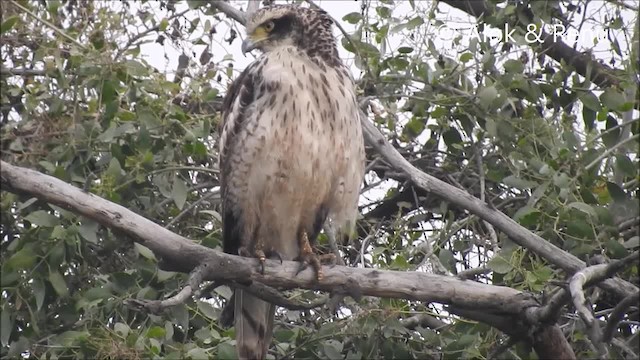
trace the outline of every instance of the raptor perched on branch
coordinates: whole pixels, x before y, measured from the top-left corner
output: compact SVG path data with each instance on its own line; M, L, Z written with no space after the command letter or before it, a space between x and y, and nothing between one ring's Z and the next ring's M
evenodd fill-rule
M327 220L338 237L352 235L357 213L357 203L364 172L364 146L353 79L339 57L332 31L333 21L323 10L313 10L293 5L263 7L252 15L246 24L248 37L242 44L243 53L258 49L264 53L245 69L229 88L223 106L220 143L220 166L222 177L224 251L229 253L256 257L262 262L267 258L300 260L302 269L311 264L321 280L320 258L311 247ZM233 299L238 353L241 358L264 359L272 337L275 306L241 290L236 290Z

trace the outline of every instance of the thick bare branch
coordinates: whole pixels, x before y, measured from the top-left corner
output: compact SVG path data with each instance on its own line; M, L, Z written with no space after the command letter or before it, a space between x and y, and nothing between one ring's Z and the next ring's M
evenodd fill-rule
M417 300L427 302L436 302L505 313L521 314L525 308L538 305L530 296L511 288L459 280L453 277L414 272L386 271L339 266L323 267L324 278L318 282L312 269L308 269L295 276L300 264L290 261L281 262L268 260L265 264L264 275L259 272L257 260L226 254L196 244L190 240L176 234L125 208L82 190L51 176L32 170L12 165L1 161L0 175L3 191L28 194L94 220L110 228L130 236L151 250L175 269L184 272L191 272L198 264L202 266L202 280L218 280L248 282L256 281L277 288L302 288L326 291L344 291L357 285L362 295Z

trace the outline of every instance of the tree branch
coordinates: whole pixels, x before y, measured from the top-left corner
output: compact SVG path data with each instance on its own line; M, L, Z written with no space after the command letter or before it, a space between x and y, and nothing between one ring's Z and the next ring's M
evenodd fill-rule
M230 18L234 20L243 25L246 23L246 15L244 12L237 9L230 4L224 1L220 0L209 0L208 4L209 3L213 8L218 10L226 15Z
M582 53L569 46L559 39L557 39L543 31L540 37L543 42L535 47L538 53L547 55L559 62L563 61L575 68L577 73L587 78L599 86L603 88L619 84L620 81L611 68L593 59L590 55ZM453 7L463 11L477 18L486 18L494 14L492 10L485 1L453 0L443 0L443 2Z
M587 333L588 333L592 343L597 350L600 358L603 359L607 357L608 353L607 349L602 341L602 332L597 321L592 312L591 306L587 301L584 294L583 287L587 281L606 269L607 265L605 264L599 264L594 266L588 267L578 272L572 276L569 285L572 300L576 311L587 327Z
M523 227L503 213L493 208L465 191L450 185L419 170L411 164L389 143L375 126L364 116L360 117L366 144L374 147L377 152L381 154L385 161L397 170L402 172L417 186L444 199L455 205L465 209L482 219L487 221L510 237L513 241L542 257L570 274L577 272L585 267L585 263L573 255L561 249ZM621 298L628 296L638 290L637 286L618 278L606 280L600 284L603 288L616 294Z
M638 302L640 298L640 292L636 292L636 293L629 296L617 304L613 311L609 316L609 320L608 321L602 337L602 341L606 343L610 342L616 329L618 324L623 318L628 308L634 305L638 306Z
M428 302L436 302L470 308L481 308L489 312L494 311L502 313L521 314L526 307L537 306L537 302L530 296L514 289L460 280L453 277L414 272L386 271L338 266L323 266L324 278L318 282L312 269L308 269L295 276L299 266L298 262L266 260L264 274L260 274L257 260L223 253L197 244L121 206L75 187L51 176L29 169L15 166L0 160L0 177L3 190L29 195L87 217L104 225L127 235L151 250L178 271L190 272L197 266L202 266L202 280L217 281L259 282L272 287L287 289L298 288L326 291L352 288L357 283L361 295L405 299Z

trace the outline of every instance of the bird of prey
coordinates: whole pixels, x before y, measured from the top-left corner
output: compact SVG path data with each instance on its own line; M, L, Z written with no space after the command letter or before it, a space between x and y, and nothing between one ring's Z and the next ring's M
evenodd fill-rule
M339 57L332 31L333 20L326 12L292 5L268 6L258 10L246 22L247 37L241 45L244 53L257 49L263 53L239 75L229 88L223 103L220 142L221 189L223 201L223 240L225 252L258 258L263 266L266 258L302 261L302 268L312 265L319 280L323 278L318 257L311 246L327 221L339 239L353 234L357 212L357 204L364 173L365 154L354 81ZM233 298L238 356L242 358L261 359L265 357L272 337L275 306L241 290L235 290Z

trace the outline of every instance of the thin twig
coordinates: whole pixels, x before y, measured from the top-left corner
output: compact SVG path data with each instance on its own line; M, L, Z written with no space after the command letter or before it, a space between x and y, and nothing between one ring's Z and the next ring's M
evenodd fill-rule
M41 18L32 12L32 11L13 0L10 0L10 2L35 20L42 23L58 34L71 42L83 50L88 50L85 46L56 26L50 22L46 20Z
M476 147L476 151L475 155L476 161L478 168L478 172L480 179L480 199L486 203L485 194L485 173L483 165L482 148L475 142ZM492 224L485 220L482 221L489 233L489 237L494 255L500 251L497 234Z
M185 208L168 223L165 226L165 228L169 228L183 217L197 206L204 201L209 199L210 198L217 195L217 193L215 192L209 192L197 200L195 201Z
M46 70L30 69L12 69L4 67L0 68L0 74L3 75L24 76L42 76L46 75Z
M601 155L585 167L586 170L590 170L594 167L601 161L619 148L627 143L637 139L640 138L640 134L637 134L624 140L619 142L610 148L608 149Z
M160 24L156 25L143 31L130 38L124 46L118 50L116 54L115 59L117 59L124 54L125 51L137 41L149 34L155 31L160 31ZM183 15L192 10L190 7L178 13L176 13L167 18L167 21L170 21L174 19Z
M204 278L207 264L205 263L198 266L190 273L187 285L183 288L175 295L169 298L162 300L145 300L131 299L125 300L125 304L132 307L145 309L154 314L158 314L166 308L178 305L183 303L198 289Z

